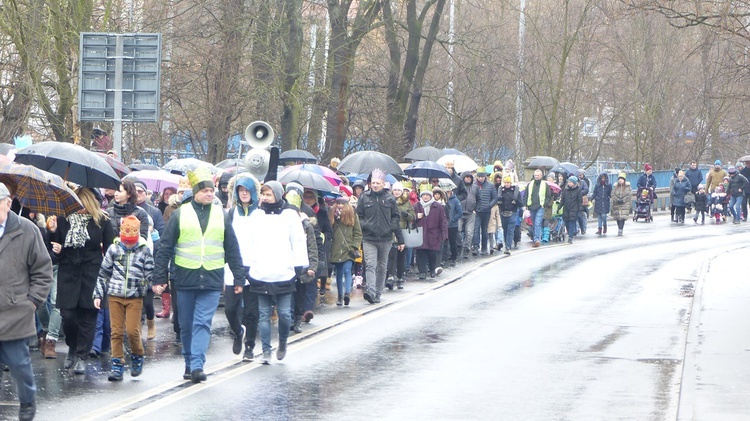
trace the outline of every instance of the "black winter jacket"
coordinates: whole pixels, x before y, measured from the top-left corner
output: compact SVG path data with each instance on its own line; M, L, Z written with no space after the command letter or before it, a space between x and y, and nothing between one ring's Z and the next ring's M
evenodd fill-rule
M404 245L404 239L400 227L400 213L394 196L385 190L376 193L370 190L361 195L358 202L356 211L359 218L364 240L380 242L392 240L395 233L397 245Z
M578 185L572 188L566 186L561 193L561 203L563 210L562 214L563 220L568 221L576 220L582 209L582 193Z

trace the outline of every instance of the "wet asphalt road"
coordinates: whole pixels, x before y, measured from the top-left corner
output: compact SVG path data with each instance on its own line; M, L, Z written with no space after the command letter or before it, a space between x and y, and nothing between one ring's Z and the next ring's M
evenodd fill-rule
M411 282L405 290L385 293L382 305L372 307L357 295L348 309L332 305L333 293L302 335L293 335L286 360L267 366L243 363L231 353L231 343L222 309L217 314L207 363L208 381L196 386L182 380L183 363L167 320L158 320L159 337L148 344L144 375L113 384L106 380L107 363L90 362L86 376L76 376L61 369L66 346L58 345L59 360L42 360L36 352L33 363L37 373L39 420L155 419L164 420L351 419L675 419L679 411L684 360L694 289L699 278L707 273L711 259L742 247L750 225L694 226L672 226L666 216L658 216L653 224L627 222L624 238L611 234L597 239L590 222L588 235L573 245L552 245L533 251L526 240L512 256L475 259L445 273L434 282ZM0 419L13 419L18 408L8 374L2 383Z

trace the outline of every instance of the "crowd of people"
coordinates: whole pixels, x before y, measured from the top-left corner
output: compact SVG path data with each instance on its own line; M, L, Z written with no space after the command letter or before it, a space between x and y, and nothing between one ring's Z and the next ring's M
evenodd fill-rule
M0 353L18 383L22 419L33 419L35 388L28 358L29 337L37 338L39 351L47 359L57 359L57 343L63 336L68 350L62 366L78 375L86 373L88 360L105 355L112 359L109 381L122 381L127 365L133 378L143 373L145 358L141 329L146 326L145 341L156 339L155 318L172 318L176 344L181 344L185 367L183 378L197 384L207 379L204 369L213 319L223 297L225 314L233 336L232 351L246 362L255 360L256 336L260 336L262 364L272 362L272 319L278 322L277 360L285 358L289 335L313 320L320 295L335 294L336 306L350 306L353 288L361 288L367 304L379 304L386 290L404 289L409 280L433 279L463 260L500 253L509 255L527 233L532 248L586 234L590 212L596 216L597 235L607 235L609 219L616 221L620 237L633 213L633 189L622 172L612 186L607 172L590 181L583 170L573 173L535 170L530 181L520 181L513 161L495 162L490 173L485 167L458 173L451 162L446 162L447 177L389 182L389 175L378 168L353 184L344 176L335 197L297 183L261 182L249 173L212 175L206 168L198 168L180 181L178 188L169 187L160 192L149 191L136 172L123 179L117 191L75 187L84 209L74 214L46 218L21 207L0 182L0 259L6 267L29 261L13 280L30 286L26 308L0 306ZM694 208L694 223L704 223L706 212L719 223L731 215L736 223L747 219L748 167L723 169L719 160L705 176L694 161L686 171L677 168L669 186L672 221L680 224ZM653 202L658 186L648 163L637 184L636 202L642 196ZM16 234L25 238L20 247L5 247ZM154 296L161 297L161 312L154 309ZM336 172L338 160L332 160L329 168Z

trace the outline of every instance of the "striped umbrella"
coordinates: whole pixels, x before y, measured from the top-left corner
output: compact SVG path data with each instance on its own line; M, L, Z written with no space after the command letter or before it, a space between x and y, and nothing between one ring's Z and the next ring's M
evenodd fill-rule
M28 165L7 163L0 165L0 181L6 185L21 205L33 211L47 215L66 216L83 209L83 207L75 193L67 187L61 177Z
M326 167L314 164L302 164L300 165L294 165L286 167L279 172L278 179L279 179L287 173L292 172L296 172L297 170L309 172L319 175L335 186L341 185L342 181L339 175L332 170Z

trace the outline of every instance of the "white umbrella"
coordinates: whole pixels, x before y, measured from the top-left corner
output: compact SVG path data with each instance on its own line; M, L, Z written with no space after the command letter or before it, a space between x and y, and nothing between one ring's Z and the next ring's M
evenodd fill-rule
M459 173L466 171L472 171L477 170L478 164L474 160L467 156L463 155L445 155L437 160L437 163L444 165L448 162L453 161L454 165L454 169Z

